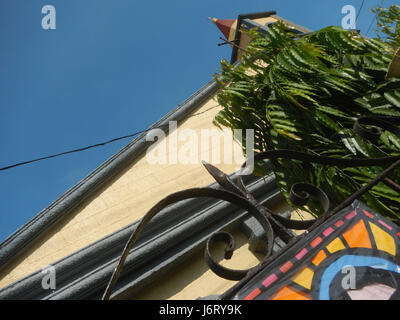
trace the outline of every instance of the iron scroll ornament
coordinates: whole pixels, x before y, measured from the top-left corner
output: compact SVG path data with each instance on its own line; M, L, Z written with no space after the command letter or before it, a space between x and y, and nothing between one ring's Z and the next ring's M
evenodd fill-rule
M304 206L311 197L319 201L324 210L323 214L317 219L303 221L287 219L273 212L264 206L258 203L247 189L240 175L236 184L224 173L215 167L205 162L203 164L207 170L223 189L203 188L194 188L181 191L171 194L158 202L145 214L129 238L124 248L103 295L101 299L106 300L110 299L112 292L119 277L126 259L141 232L150 220L166 207L177 202L191 198L208 197L227 201L245 210L259 222L264 230L267 238L267 249L264 259L256 266L247 270L233 270L220 265L211 257L210 248L214 242L221 241L226 243L225 258L231 258L234 250L234 238L226 232L217 232L208 239L205 250L205 259L210 269L218 275L226 279L239 281L249 277L252 270L256 270L271 261L271 256L275 230L289 246L296 240L287 229L296 229L301 230L314 228L367 191L380 181L384 182L399 193L400 187L387 177L391 172L400 166L400 155L378 158L354 158L350 159L313 155L302 152L290 150L272 150L259 153L254 156L254 161L269 159L289 159L342 167L377 166L390 165L383 172L362 188L331 211L328 197L320 188L304 182L295 184L291 187L290 200L294 205ZM354 123L354 131L362 137L375 142L379 137L380 133L379 129L366 129L360 125L371 125L385 129L393 133L400 138L400 130L393 124L400 124L400 118L392 117L361 117ZM242 167L247 167L245 162Z
M138 225L129 238L125 246L115 269L104 293L102 299L107 301L110 297L113 289L119 277L126 259L129 253L143 229L149 222L153 218L164 208L175 203L192 198L208 197L227 201L245 210L251 215L256 218L264 230L267 237L267 252L263 261L271 255L274 236L274 232L272 227L270 221L276 222L272 217L277 217L279 216L271 212L266 208L243 196L229 190L225 190L209 188L193 188L177 192L169 195L156 204L143 216ZM222 267L211 258L208 254L206 259L209 263L210 268L217 274L226 279L239 280L243 278L251 269L245 270L234 270ZM217 181L221 178L221 173L232 185L230 186L235 186L229 177L213 166L205 163L208 171L211 172L215 179L218 174ZM208 240L206 251L214 241L227 240L217 232ZM232 247L231 235L229 238L226 257L230 258L229 251L233 252ZM302 221L301 227L312 225L316 220ZM252 197L250 193L246 196ZM310 184L309 188L314 188Z

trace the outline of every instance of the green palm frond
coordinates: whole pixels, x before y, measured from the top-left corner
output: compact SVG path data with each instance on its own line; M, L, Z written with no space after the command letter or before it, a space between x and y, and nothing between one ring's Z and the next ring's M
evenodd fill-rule
M393 57L400 18L399 14L394 29L386 28L385 33L391 35L386 39L367 39L354 32L335 27L328 27L298 39L290 33L288 27L281 22L270 25L267 34L261 34L256 29L249 32L252 40L246 49L247 53L239 67L234 67L226 61L221 61L221 77L217 80L221 87L216 99L224 109L214 118L216 124L234 129L255 129L255 150L291 149L342 158L363 157L374 158L400 154L400 139L391 132L383 131L378 141L373 143L356 135L352 129L355 119L365 115L381 115L400 116L400 78L384 78ZM327 191L335 204L339 203L367 183L384 169L380 167L341 168L284 160L272 161L280 190L287 197L292 184L303 180L313 183ZM384 184L379 184L362 198L371 207L400 224L400 196ZM388 9L381 9L379 18L387 24L394 11L400 13L400 6ZM394 180L400 181L400 172L395 171ZM318 209L309 207L312 213L318 214Z

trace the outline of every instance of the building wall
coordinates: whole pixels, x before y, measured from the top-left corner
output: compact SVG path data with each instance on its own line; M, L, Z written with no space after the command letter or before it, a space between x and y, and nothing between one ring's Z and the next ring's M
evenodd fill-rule
M184 263L166 277L158 281L131 298L134 300L191 300L212 295L219 295L225 292L238 282L224 279L213 273L206 264L204 258L204 253L202 250L192 258ZM223 266L233 269L248 269L257 265L263 258L263 254L255 254L249 250L248 238L237 228L237 229L230 233L234 236L236 248L231 259L226 261L223 257L224 253L224 245L216 243L211 252L213 257ZM289 210L292 210L292 219L297 220L305 220L314 218L309 213L299 210L294 210L286 203L284 202L279 205L271 208L276 213L282 213ZM295 231L298 235L305 231Z
M207 154L218 149L212 143L207 150L199 150L198 162L194 164L150 164L144 154L127 168L123 170L92 196L85 201L66 218L38 239L31 247L0 273L0 288L12 283L112 233L141 218L155 203L171 193L181 190L194 187L204 187L214 181L199 162L204 159L213 164L228 174L235 172L244 160L240 146L237 142L233 142L233 163L224 164L207 158ZM199 254L184 264L165 279L134 297L134 299L194 299L212 294L221 294L237 282L222 279L212 273L204 263L203 254ZM188 129L193 129L200 138L202 129L214 129L219 130L212 122L216 114L222 108L211 98L196 110L192 116L178 124L179 130ZM228 261L223 261L222 264L232 268L245 269L256 265L261 257L253 255L248 249L247 238L236 229L235 236L238 247L232 259ZM255 19L259 24L263 24L276 21L274 17ZM245 47L250 39L243 34L240 46ZM187 144L188 140L178 141L178 150ZM222 151L226 143L222 143L220 153L223 160ZM234 35L233 30L229 36L230 41Z
M233 151L232 164L219 163L212 158L212 151L218 151L217 145L210 142L210 149L199 151L198 164L149 164L144 153L138 160L114 178L93 196L82 204L75 211L35 242L36 243L0 273L0 288L20 279L120 229L142 217L155 203L171 193L181 190L194 187L204 187L214 181L201 164L200 160L207 159L207 152L211 152L209 161L228 174L233 173L239 168L234 159L239 159L238 163L245 161L238 142L233 142ZM205 103L190 117L178 125L178 131L185 129L193 129L200 138L202 129L213 129L221 131L212 122L215 116L221 108L215 100L211 99ZM178 141L178 151L186 144L188 140ZM221 161L223 161L222 151L226 145L221 138Z
M279 17L275 15L273 16L256 19L252 20L259 24L264 26L267 24L277 22L278 20L282 20L283 21L287 24L292 27L294 27L306 33L310 31L310 30ZM238 51L237 59L240 59L245 53L244 49L245 49L251 40L251 38L245 33L241 33L240 38L240 49ZM229 38L230 41L234 40L234 36L237 23L235 21L235 23L232 27Z

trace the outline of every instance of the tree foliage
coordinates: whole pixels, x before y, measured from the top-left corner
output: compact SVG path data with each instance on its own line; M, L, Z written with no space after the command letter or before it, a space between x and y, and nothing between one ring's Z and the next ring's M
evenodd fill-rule
M222 87L216 98L223 108L215 118L216 124L236 129L254 128L255 132L255 150L260 151L280 149L289 149L339 158L366 157L374 158L398 155L400 151L400 139L389 131L383 131L378 141L373 143L358 136L352 129L357 117L372 115L400 117L400 78L386 78L389 65L399 44L399 33L400 6L393 6L388 9L379 8L378 22L385 26L382 30L387 38L366 38L353 31L344 30L338 27L328 27L299 38L281 21L269 26L268 33L262 34L255 30L249 30L252 39L239 66L234 66L225 61L221 61L221 73L216 79ZM339 204L385 169L379 166L369 167L343 168L285 160L272 161L280 190L287 198L292 183L304 181L315 184L325 190L334 204ZM372 208L400 224L400 195L384 184L380 183L362 198ZM400 182L400 169L391 176L395 181ZM318 209L310 205L309 210L318 216Z
M393 5L389 8L377 7L372 10L376 15L378 31L377 33L380 38L385 38L385 41L389 43L392 47L396 48L400 47L400 5Z

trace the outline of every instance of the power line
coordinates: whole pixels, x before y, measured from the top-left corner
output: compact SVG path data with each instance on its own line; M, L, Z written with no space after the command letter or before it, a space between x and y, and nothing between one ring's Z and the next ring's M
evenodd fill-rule
M376 12L373 18L374 19L372 19L367 31L366 36L368 36L368 35L373 23L377 16L378 12ZM380 6L382 7L384 0L381 0Z
M38 158L17 163L0 168L0 171L8 170L9 169L28 164L35 162L41 161L61 156L68 154L80 152L85 151L89 149L98 147L102 146L121 140L133 137L143 133L145 133L154 129L161 129L161 127L156 128L151 128L144 130L135 132L131 134L114 138L110 140L103 142L71 150L51 155ZM207 109L201 112L190 115L186 118L189 118L200 115L208 111L217 107L218 106L214 106Z
M73 153L84 151L93 148L106 145L107 144L120 140L135 136L141 133L146 132L146 130L142 131L139 131L132 134L112 139L105 142L103 142L96 144L84 147L63 152L51 155L38 158L18 163L4 167L0 168L0 171L5 170L35 162L44 160L57 157L68 154Z
M357 15L356 17L356 21L358 21L358 18L362 10L365 0L363 0Z
M35 162L41 161L53 158L68 154L80 152L90 149L102 146L121 140L133 137L149 131L153 129L150 129L140 131L127 135L119 137L103 142L92 145L59 153L30 160L17 163L3 167L0 167L0 171L8 170L9 169L20 166ZM357 15L356 19L357 21L364 5L365 0L363 0ZM216 107L212 107L202 112L188 116L191 117L196 116L206 112ZM373 22L377 15L376 13L370 24L366 35L368 35ZM220 38L226 42L235 45L233 42L227 41L226 39ZM382 0L380 5L382 6L384 1ZM239 47L240 49L245 50Z

